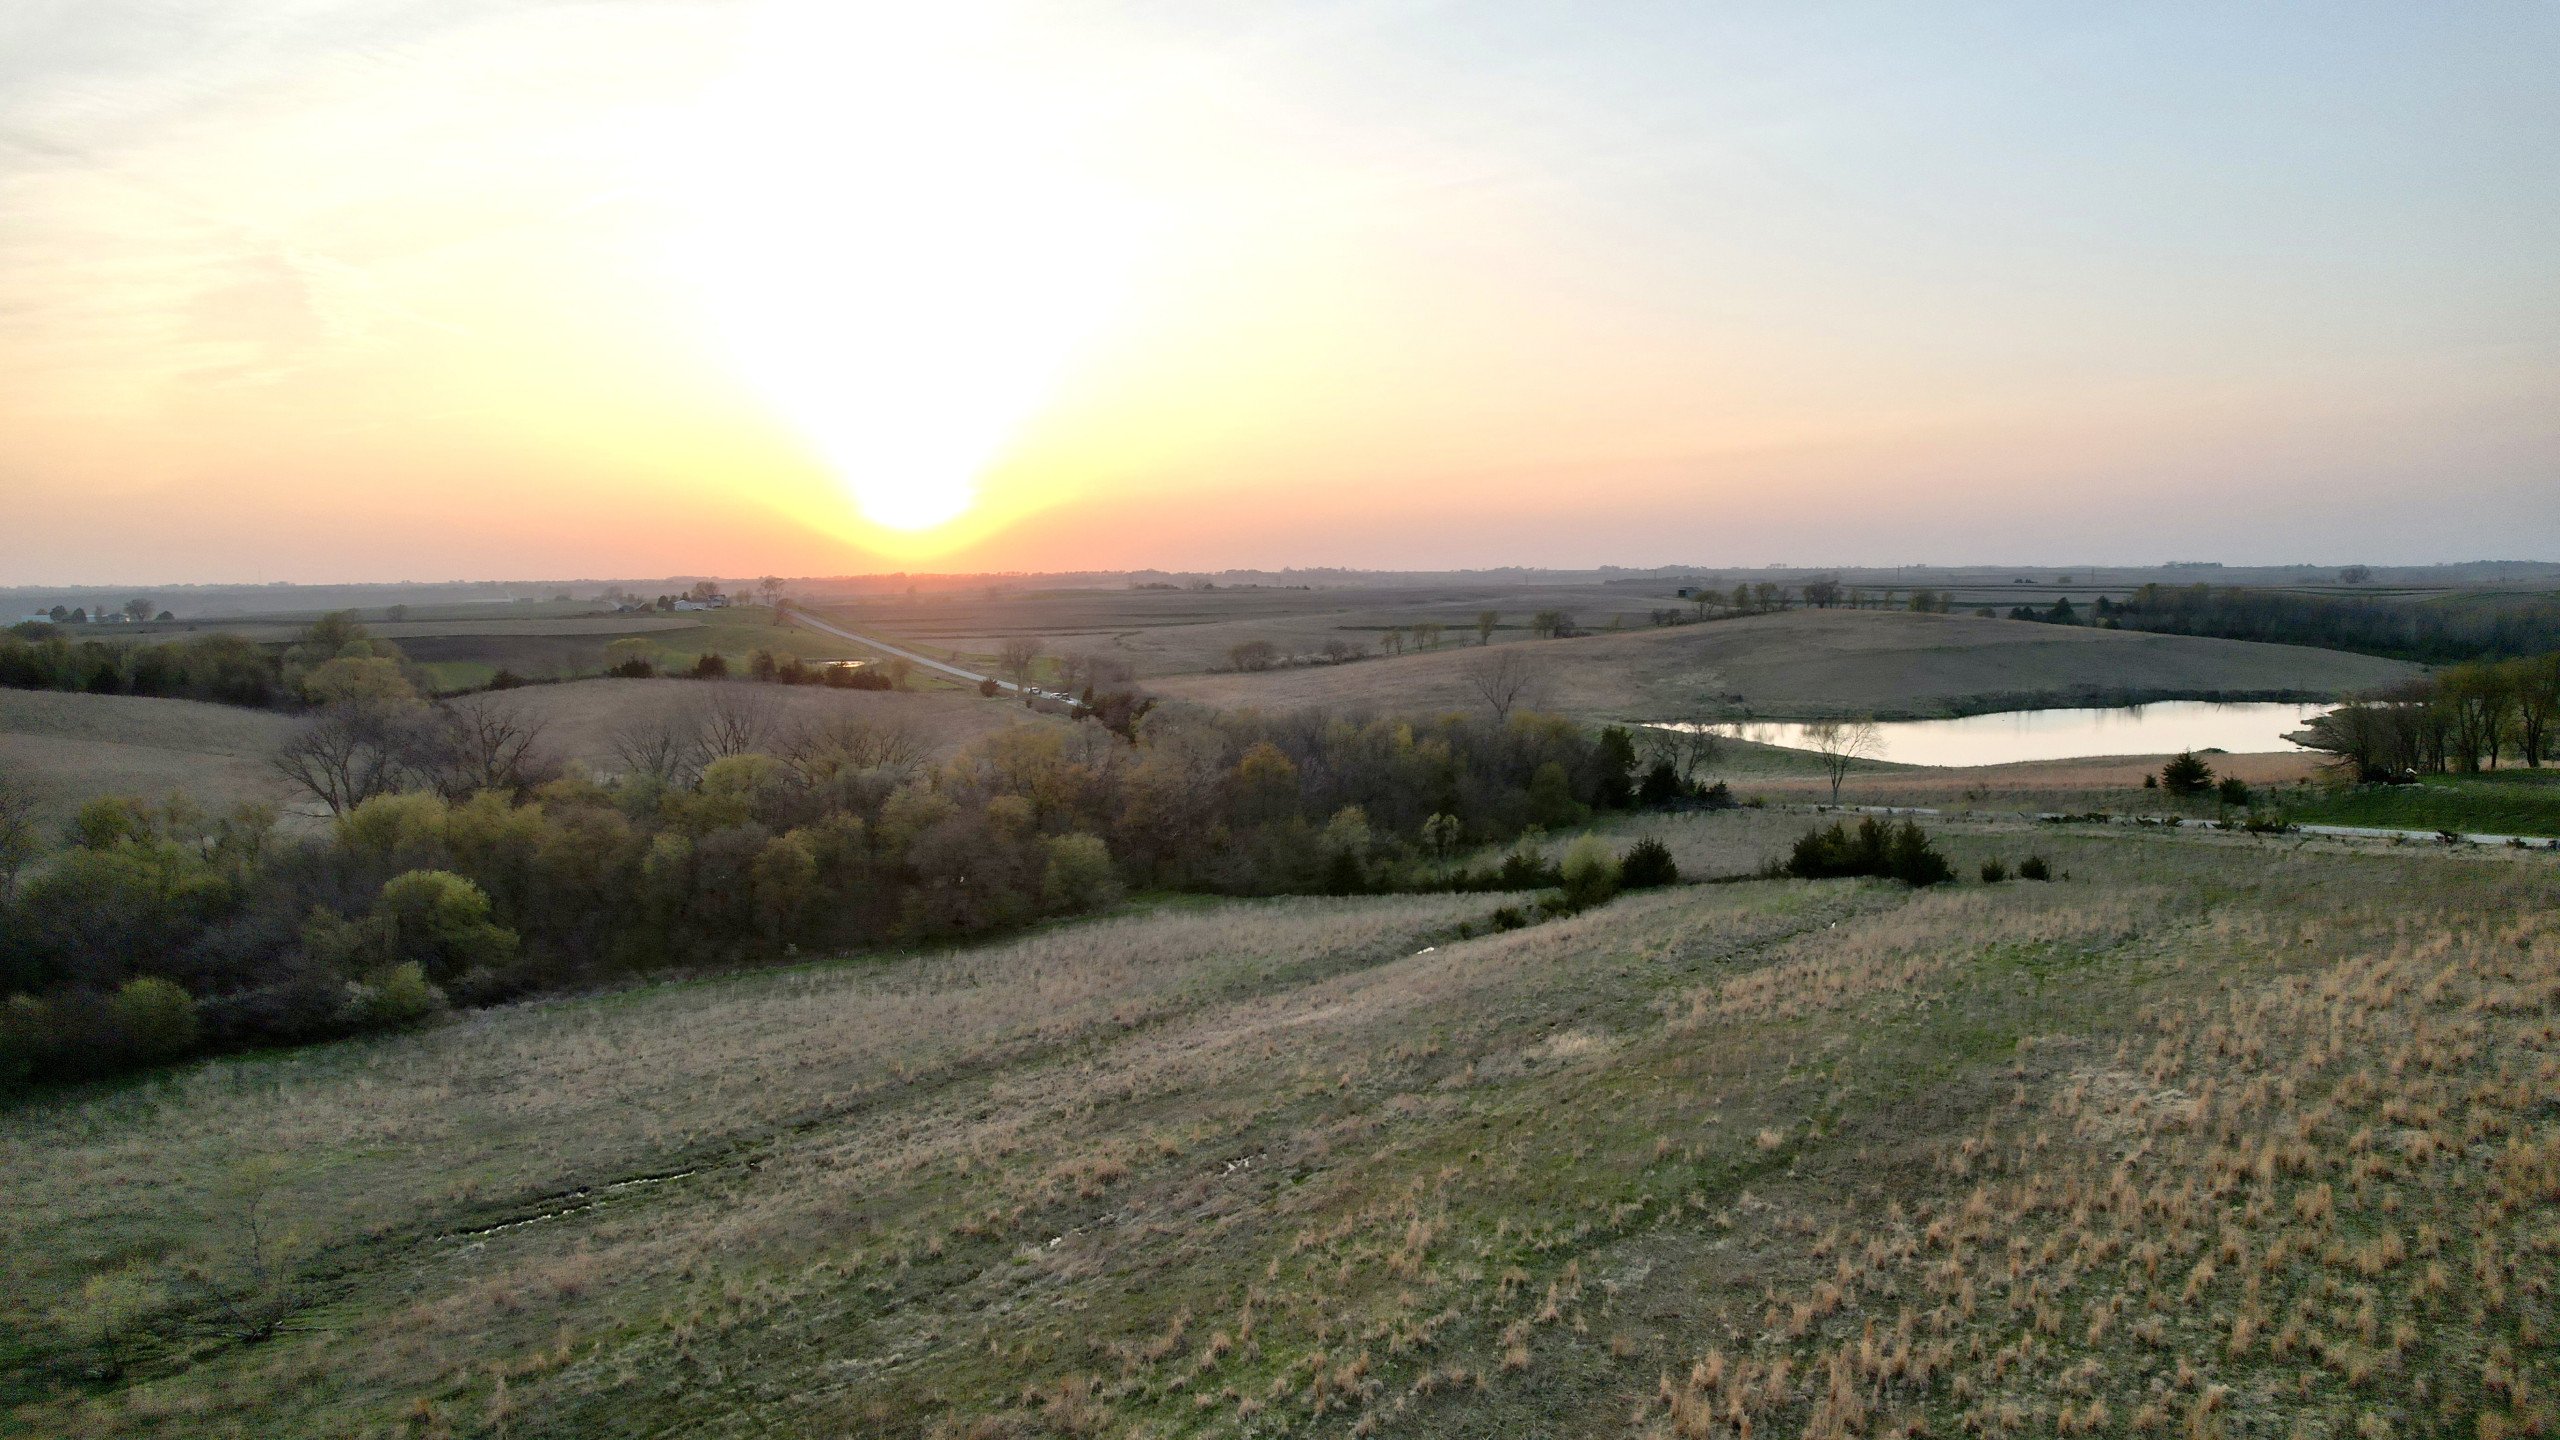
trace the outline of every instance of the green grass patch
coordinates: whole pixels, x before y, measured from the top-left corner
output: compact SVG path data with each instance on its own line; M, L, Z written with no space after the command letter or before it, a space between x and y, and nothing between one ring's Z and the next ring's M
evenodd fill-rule
M2297 822L2427 830L2449 829L2461 832L2560 836L2560 769L2493 771L2475 776L2431 776L2414 785L2341 787L2289 800L2288 815Z

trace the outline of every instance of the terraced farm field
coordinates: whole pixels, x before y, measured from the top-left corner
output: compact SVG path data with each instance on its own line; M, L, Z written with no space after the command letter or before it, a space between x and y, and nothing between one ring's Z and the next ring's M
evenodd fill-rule
M1930 892L1862 881L1684 884L1514 932L1486 933L1497 895L1163 903L990 945L502 1008L408 1037L221 1062L0 1115L0 1250L10 1422L23 1433L103 1435L919 1435L2538 1434L2552 1426L2560 1247L2560 935L2547 856L1953 822L1939 832L1965 881ZM1745 875L1803 819L1752 811L1650 821L1692 876ZM2047 857L2054 883L1977 883L1978 861Z

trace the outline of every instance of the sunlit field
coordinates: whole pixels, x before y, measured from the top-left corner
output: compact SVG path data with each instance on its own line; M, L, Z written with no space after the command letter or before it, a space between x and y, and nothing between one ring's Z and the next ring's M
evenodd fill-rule
M1518 932L1481 933L1497 896L1180 903L972 948L495 1009L420 1035L228 1061L14 1110L0 1125L15 1424L34 1433L203 1435L1008 1434L2531 1434L2550 1424L2560 1142L2550 1107L2560 966L2548 857L1967 823L1941 832L1964 883L1927 893L1871 882L1746 881L1646 893ZM1745 811L1648 822L1695 875L1747 873L1798 820ZM1977 883L1979 860L2047 857L2054 882Z

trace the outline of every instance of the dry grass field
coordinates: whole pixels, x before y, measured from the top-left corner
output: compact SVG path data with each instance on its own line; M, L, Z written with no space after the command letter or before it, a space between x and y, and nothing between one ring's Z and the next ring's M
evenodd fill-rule
M1864 766L1854 769L1841 787L1840 802L1847 805L1889 805L2001 811L2086 811L2103 808L2119 814L2172 813L2171 804L2159 791L2143 789L2144 775L2156 775L2167 756L2116 756L1972 767ZM2307 752L2214 755L2207 757L2217 777L2237 777L2254 789L2281 794L2327 778L2320 756ZM1784 774L1754 767L1744 760L1733 783L1736 793L1796 802L1829 801L1828 779L1801 766Z
M1499 615L1494 644L1528 639L1533 614L1551 608L1570 612L1587 628L1642 627L1653 608L1685 606L1667 591L1628 586L1450 585L1309 589L1225 589L1214 591L1079 590L1004 594L993 598L950 595L824 607L824 615L850 628L916 642L938 653L991 657L1011 635L1037 635L1055 651L1085 651L1126 661L1142 678L1197 673L1224 668L1233 646L1265 640L1287 655L1317 655L1330 640L1381 650L1386 629L1431 622L1444 626L1443 649L1476 642L1478 616L1489 609Z
M2560 942L2548 856L1957 822L1940 832L1967 883L1927 893L1871 882L1750 881L1649 892L1524 931L1482 933L1494 896L1173 904L966 949L504 1008L414 1036L227 1061L0 1115L0 1238L10 1425L25 1434L182 1436L1103 1435L2531 1435L2554 1426L2560 1249ZM1802 820L1752 811L1652 821L1695 874L1746 870ZM2064 877L2051 884L1974 884L1974 863L2036 852Z
M244 803L283 803L291 797L266 761L293 726L283 715L192 701L0 689L0 765L37 797L39 821L50 829L90 800L115 794L159 798L181 791L209 810Z
M1065 721L1031 712L1018 703L955 689L910 692L853 690L814 686L752 685L730 681L769 709L778 732L842 714L909 727L926 740L929 754L940 758L987 734L1014 724L1061 724ZM687 680L634 680L595 678L502 692L502 700L544 725L544 744L554 753L602 769L613 769L612 740L618 728L665 717L706 702L706 683Z
M2307 648L1952 616L1881 612L1799 611L1689 626L1531 643L1549 708L1582 718L1649 720L1748 713L1762 717L1861 714L1924 716L2148 698L2326 697L2378 687L2417 672L2399 661ZM1467 710L1481 705L1466 679L1475 646L1339 665L1172 677L1150 683L1159 692L1230 708L1292 709L1313 706Z
M303 800L268 763L298 722L284 714L182 700L0 689L0 764L37 796L39 822L50 830L90 800L119 794L157 799L181 792L208 810L254 801L291 809ZM915 692L863 691L804 686L756 686L748 693L769 707L776 734L832 716L849 715L907 727L924 740L926 754L939 759L1007 725L1067 723L955 688ZM551 754L606 772L616 768L614 732L699 707L708 699L704 684L695 681L590 679L503 692L494 702L520 711L544 727L543 745Z

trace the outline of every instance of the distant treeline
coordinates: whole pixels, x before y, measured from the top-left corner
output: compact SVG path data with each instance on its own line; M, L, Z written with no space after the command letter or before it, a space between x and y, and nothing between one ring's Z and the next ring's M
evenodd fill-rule
M1130 887L1241 894L1564 884L1569 899L1592 895L1590 859L1560 869L1522 854L1480 873L1456 867L1458 854L1640 802L1697 803L1704 793L1667 750L1646 773L1625 730L1588 734L1560 718L1233 716L1169 705L1143 715L1126 738L1100 725L1010 727L935 765L919 733L850 715L787 729L771 689L731 681L700 686L698 704L630 725L614 745L621 772L602 780L564 771L500 694L435 704L343 687L283 759L337 814L325 836L292 836L264 809L209 816L177 803L101 800L80 813L56 854L0 843L0 1079L94 1076L199 1050L291 1043L416 1022L443 1009L646 970L983 932L1106 905Z
M210 634L157 643L117 643L94 640L72 641L58 634L23 633L40 629L28 624L0 635L0 687L185 698L256 707L277 703L285 694L281 659L275 651L234 635Z
M344 699L351 688L369 693L392 689L422 696L435 688L428 674L389 640L374 637L347 611L321 617L289 644L260 644L235 635L215 633L159 642L72 639L51 623L27 622L0 632L0 688L189 699L257 708L299 708ZM904 661L889 667L806 662L794 656L757 648L743 663L744 678L773 683L874 690L902 688ZM663 665L652 647L627 641L608 646L601 673L621 678L730 678L734 667L718 651ZM504 690L532 682L502 667L485 683L487 689Z
M2418 601L2324 597L2248 589L2146 585L2125 601L2101 605L2098 613L2129 629L2303 645L2362 652L2431 663L2521 657L2560 648L2560 597L2545 595L2458 596Z

